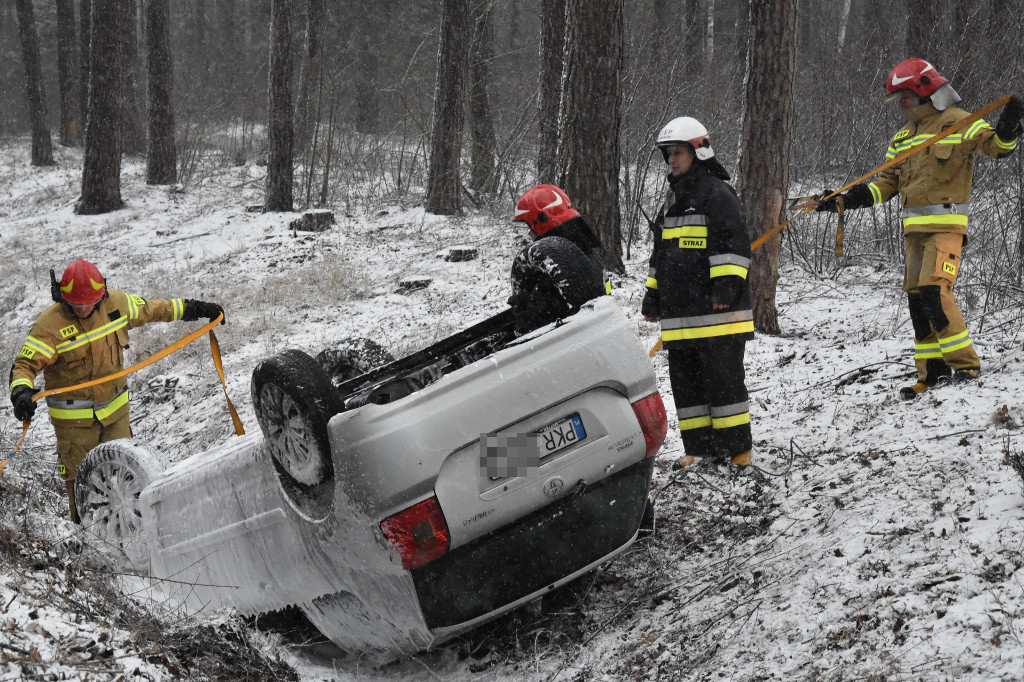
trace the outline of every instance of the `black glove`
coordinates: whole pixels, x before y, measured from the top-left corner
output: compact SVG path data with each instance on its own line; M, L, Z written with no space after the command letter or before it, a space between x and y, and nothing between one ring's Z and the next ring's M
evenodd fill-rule
M641 306L641 314L647 317L660 317L660 291L647 288Z
M866 184L861 183L853 186L848 190L844 196L844 209L850 210L871 207L874 203L874 199L871 191Z
M29 421L33 416L37 407L36 403L32 400L32 396L37 392L35 389L23 385L19 385L11 392L11 401L14 408L14 415L20 422Z
M844 210L858 209L872 206L874 202L871 192L867 185L861 183L851 187L845 194L839 195L819 202L815 210L834 213L838 212L837 201L840 197L843 199ZM824 195L826 196L832 192L825 192Z
M182 317L182 321L194 321L200 318L206 318L212 321L224 312L222 306L216 303L207 302L189 299L186 298L184 311ZM226 319L220 323L225 324Z
M816 212L827 212L836 213L838 212L837 203L838 194L837 196L825 199L819 201L815 209ZM822 193L822 196L827 196L833 193L829 190Z
M1024 118L1024 100L1016 95L1011 95L1010 99L1003 108L999 119L995 127L995 131L998 137L1004 142L1009 142L1017 139L1021 132L1021 119Z

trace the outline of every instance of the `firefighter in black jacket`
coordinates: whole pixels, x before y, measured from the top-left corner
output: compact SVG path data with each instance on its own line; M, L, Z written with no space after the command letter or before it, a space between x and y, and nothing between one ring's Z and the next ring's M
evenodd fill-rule
M533 243L523 248L514 260L512 267L512 295L508 301L515 311L516 334L522 334L574 313L587 301L611 291L611 285L599 260L600 238L572 205L567 193L553 184L540 184L526 191L517 203L514 220L528 225Z
M752 443L748 397L744 381L744 342L753 338L753 320L747 274L751 255L749 238L740 201L733 188L725 182L730 177L714 156L706 128L692 117L679 117L666 124L656 141L671 169L668 179L670 190L654 224L654 246L642 309L645 320L661 323L661 339L669 355L669 372L685 455L677 464L685 466L700 456L742 467L751 465Z

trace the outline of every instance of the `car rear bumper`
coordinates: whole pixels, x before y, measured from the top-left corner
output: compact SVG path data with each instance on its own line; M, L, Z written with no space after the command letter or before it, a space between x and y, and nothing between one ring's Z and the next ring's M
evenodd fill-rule
M417 593L426 623L441 638L496 616L571 580L626 548L635 539L645 507L653 469L653 458L647 458L583 490L575 492L505 527L467 544L412 572Z

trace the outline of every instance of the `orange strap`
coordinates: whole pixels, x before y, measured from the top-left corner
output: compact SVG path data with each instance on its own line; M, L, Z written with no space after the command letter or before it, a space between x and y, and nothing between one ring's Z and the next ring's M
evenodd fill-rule
M84 388L97 385L132 374L156 362L188 345L212 330L219 324L223 317L223 312L216 319L129 368L123 369L110 375L71 386L42 391L33 395L32 399L35 401L53 395L71 392Z
M136 372L183 348L209 332L214 363L219 375L237 435L244 435L244 429L233 405L227 393L225 375L223 370L220 349L213 330L223 319L223 313L207 324L136 364L110 375L71 386L37 392L32 397L33 402L49 396L66 393L108 382ZM0 463L0 473L20 447L32 420L28 420L23 423L23 431L16 447Z
M227 393L225 374L223 369L219 344L212 328L209 333L210 337L211 349L214 364L218 373L233 423L235 429L236 435L244 435L245 431L235 408ZM218 318L223 318L223 314Z
M864 175L852 181L835 191L821 198L821 200L832 198L853 186L893 166L902 162L911 156L927 148L948 136L978 120L1007 103L1012 95L1005 95L994 100L974 113L959 121L928 140L900 154ZM763 243L797 219L816 209L816 202L785 222L766 232L752 242L751 249L753 251L760 247ZM836 256L842 256L842 244L845 221L840 203L839 212L839 225L836 238ZM650 358L661 348L662 342L660 338L650 352Z
M834 245L834 255L838 258L843 257L844 253L843 249L845 229L846 219L844 211L844 196L838 196L836 200L838 219L837 228Z
M13 457L20 447L30 426L31 420L26 420L23 424L23 431L14 450L9 453L2 459L0 459L0 477L4 469L7 464Z

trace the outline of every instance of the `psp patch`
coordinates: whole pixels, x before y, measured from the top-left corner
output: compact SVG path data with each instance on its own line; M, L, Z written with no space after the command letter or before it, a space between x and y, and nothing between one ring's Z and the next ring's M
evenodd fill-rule
M59 332L62 338L67 339L78 334L79 333L75 325L71 325L61 329Z
M956 266L949 262L944 261L942 265L942 271L952 276L956 276L957 271Z
M28 359L33 358L36 352L27 345L20 350L20 355Z

